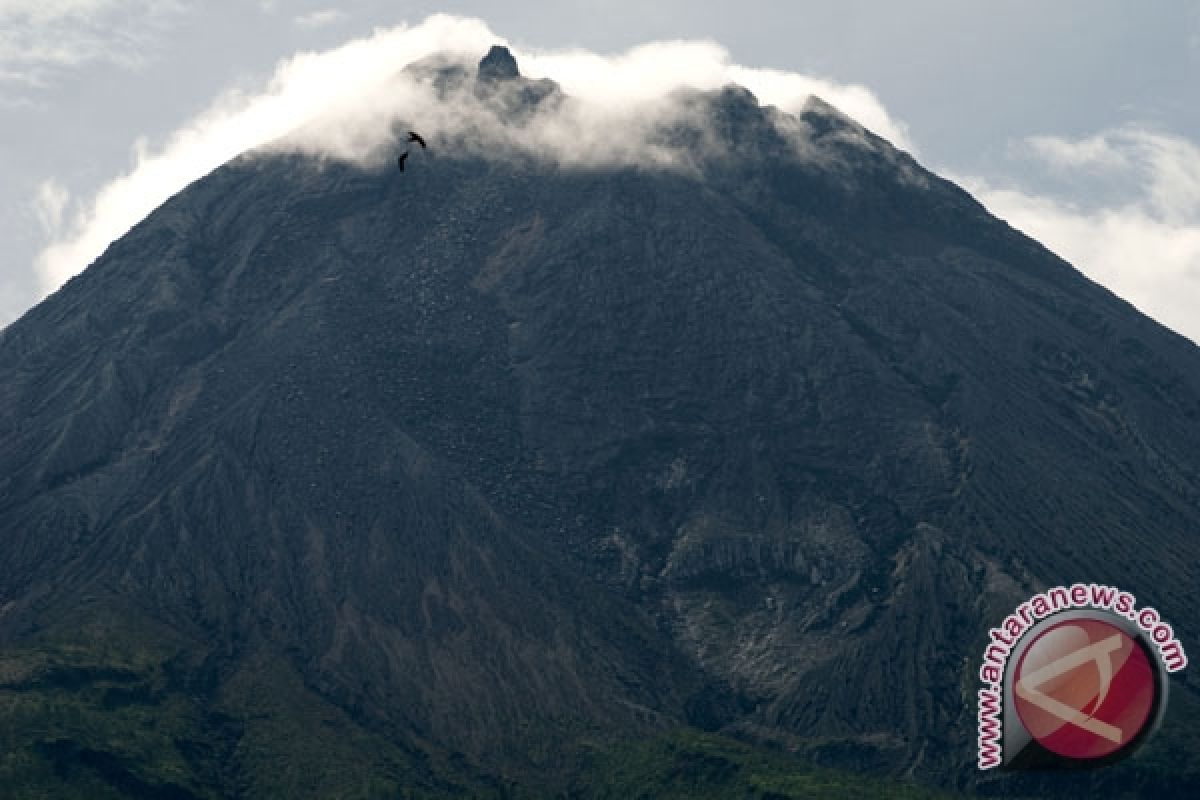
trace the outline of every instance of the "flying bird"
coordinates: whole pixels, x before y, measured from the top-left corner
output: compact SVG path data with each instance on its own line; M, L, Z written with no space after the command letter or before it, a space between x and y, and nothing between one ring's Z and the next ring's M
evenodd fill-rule
M425 141L422 136L415 132L410 131L408 135L408 142L416 142L420 145L422 149L426 149L427 146Z
M405 165L405 161L409 155L408 151L406 151L400 155L397 162L400 171L404 171Z

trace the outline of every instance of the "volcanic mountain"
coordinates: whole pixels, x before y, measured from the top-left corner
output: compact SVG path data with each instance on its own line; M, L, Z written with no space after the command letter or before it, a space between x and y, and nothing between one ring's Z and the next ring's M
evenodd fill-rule
M731 87L684 97L690 111L656 134L678 163L591 165L488 152L410 120L436 156L410 159L406 172L274 149L237 158L173 197L57 293L0 333L0 744L0 782L20 796L153 797L666 796L690 786L756 798L899 792L825 767L989 792L1178 791L1196 779L1196 746L1181 724L1200 707L1188 672L1174 678L1165 729L1132 761L1051 784L979 779L974 769L976 676L987 630L1038 589L1084 579L1126 588L1161 610L1184 643L1200 642L1200 352L989 213L968 195L818 99L791 117ZM515 131L570 100L551 82L523 79L508 51L494 50L478 70L432 63L414 71L445 93L468 91Z

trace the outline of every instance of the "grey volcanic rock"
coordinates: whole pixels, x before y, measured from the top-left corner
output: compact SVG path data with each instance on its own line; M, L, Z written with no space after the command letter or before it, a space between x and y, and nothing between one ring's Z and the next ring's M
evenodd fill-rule
M563 96L557 83L548 79L533 81L520 75L514 58L506 48L494 45L478 66L476 73L475 94L503 116L508 124L519 124L528 120L535 111L552 107L563 100Z
M14 646L86 606L125 607L211 644L212 691L259 651L284 657L313 691L402 743L432 743L488 770L550 770L529 742L569 744L591 731L624 738L687 723L779 742L830 762L962 782L973 764L973 682L986 630L1037 588L1084 578L1128 588L1163 610L1184 642L1200 642L1195 588L1200 551L1200 353L987 212L972 199L820 102L790 121L734 88L695 96L707 128L670 132L683 145L702 132L723 146L696 156L697 171L562 168L440 155L406 175L275 155L238 158L171 199L59 292L0 334L0 636ZM485 58L479 77L521 81L502 47ZM807 153L779 133L783 122L805 130ZM1195 702L1189 678L1175 686L1181 703Z
M478 73L481 80L509 80L517 78L519 74L517 63L509 50L505 47L498 45L492 47L479 64Z

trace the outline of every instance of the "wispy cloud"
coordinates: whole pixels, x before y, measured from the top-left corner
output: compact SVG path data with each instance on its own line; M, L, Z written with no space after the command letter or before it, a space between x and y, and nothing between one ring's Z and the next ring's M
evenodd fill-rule
M1124 189L1119 199L1085 207L1058 197L969 178L961 179L993 213L1047 245L1091 277L1162 323L1200 343L1200 215L1200 146L1182 137L1138 128L1123 128L1076 140L1044 136L1027 140L1025 152L1041 166L1068 180L1073 176L1081 180L1102 177Z
M295 17L293 21L298 27L312 29L329 26L343 19L345 16L342 11L334 9L315 10L314 11Z
M1054 168L1063 169L1093 168L1112 169L1129 167L1129 162L1125 150L1114 142L1112 137L1106 133L1077 140L1068 140L1053 136L1031 136L1023 143L1027 152L1034 155Z
M733 83L748 88L763 102L793 112L800 110L811 95L818 96L901 149L916 151L906 126L890 114L874 94L866 87L792 72L744 66L734 63L728 51L714 41L677 41L650 42L616 55L605 55L579 50L520 53L522 69L534 77L549 77L560 83L569 95L587 98L590 103L613 107L634 103L653 102L677 88L714 89Z
M711 42L662 42L610 56L580 52L514 51L526 75L556 79L571 98L559 113L548 114L535 130L507 131L506 126L480 125L478 102L466 95L452 103L440 102L427 87L401 77L404 66L437 52L475 63L491 44L506 43L481 21L436 14L417 26L382 30L327 52L299 54L281 63L261 93L226 92L207 111L178 129L161 147L136 149L134 169L106 184L90 202L72 204L76 212L36 260L45 291L51 291L96 258L106 246L177 191L238 154L286 136L285 145L339 158L366 160L393 145L392 122L419 117L422 132L435 135L482 129L510 138L510 146L534 146L547 156L578 164L595 159L643 158L655 151L642 147L622 124L646 126L678 106L668 95L682 88L712 89L735 81L747 86L763 101L795 112L814 92L902 146L912 148L903 125L895 121L867 89L789 73L749 68L734 64L726 51Z
M37 88L46 86L57 72L94 63L104 63L131 69L143 65L151 54L159 51L159 38L185 7L183 0L4 0L0 5L0 83Z
M66 208L70 197L69 192L54 179L50 179L42 182L39 187L33 204L35 213L44 231L50 236L56 236L60 233Z

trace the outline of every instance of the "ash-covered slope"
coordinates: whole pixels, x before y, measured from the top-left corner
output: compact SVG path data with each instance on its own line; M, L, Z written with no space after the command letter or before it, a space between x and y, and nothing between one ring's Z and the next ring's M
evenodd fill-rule
M75 779L103 787L167 786L197 797L344 792L306 747L362 779L363 796L405 785L439 793L504 791L505 781L569 780L582 748L688 725L784 744L825 762L965 782L973 767L973 683L985 631L1035 589L1084 578L1135 590L1170 616L1184 642L1200 640L1195 589L1200 552L1200 353L986 212L969 197L818 101L792 120L733 88L689 98L697 114L661 134L685 166L564 168L536 160L458 156L448 141L403 173L278 154L239 158L171 199L62 290L0 334L0 637L0 699L37 721L34 732L7 730L10 746L31 754L9 772L38 787L75 762ZM472 91L497 93L496 112L528 118L557 88L521 79L496 54ZM1152 785L1145 758L1106 775L1133 788ZM145 711L166 733L113 743ZM1177 681L1174 704L1193 709L1192 685ZM447 68L429 73L445 83L475 80ZM84 709L61 719L49 710L74 702Z

